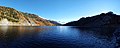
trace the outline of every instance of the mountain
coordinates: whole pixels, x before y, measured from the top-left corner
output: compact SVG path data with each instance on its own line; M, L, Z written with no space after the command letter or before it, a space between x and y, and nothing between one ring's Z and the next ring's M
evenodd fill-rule
M56 25L63 25L55 21L51 20L46 20Z
M111 12L105 13L101 13L100 15L96 15L91 17L85 17L87 18L84 17L80 19L77 21L75 21L64 24L64 26L76 26L89 27L96 27L109 26L120 26L120 15L117 15L110 11Z
M4 25L17 26L53 26L57 25L47 20L42 18L37 15L28 13L21 12L9 7L0 6L0 25Z

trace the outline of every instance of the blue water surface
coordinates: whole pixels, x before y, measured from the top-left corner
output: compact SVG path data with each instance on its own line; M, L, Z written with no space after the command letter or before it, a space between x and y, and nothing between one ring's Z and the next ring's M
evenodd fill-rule
M83 27L79 28L70 26L44 26L28 27L29 26L23 27L24 26L20 27L14 26L15 27L11 26L1 26L0 29L0 48L114 48L115 46L115 40L113 36L111 35L113 34L109 34L109 32L111 33L110 31L114 28L112 28L108 29L108 28L106 29L111 30L109 31L105 31L104 33L103 29L99 28L92 29L86 28L81 28ZM108 32L107 34L106 32L107 32Z

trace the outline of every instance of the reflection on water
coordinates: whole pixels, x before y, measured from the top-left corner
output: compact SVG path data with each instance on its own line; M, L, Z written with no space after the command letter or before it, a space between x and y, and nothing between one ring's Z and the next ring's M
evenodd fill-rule
M0 29L0 48L114 48L115 46L116 39L115 41L113 33L114 32L116 28L96 28L76 27L78 28L74 27L60 26L53 26L49 27L45 26L37 27L16 27L8 26L10 27L4 26L5 27L1 26Z
M1 26L0 29L0 31L5 33L6 31L7 33L8 26Z

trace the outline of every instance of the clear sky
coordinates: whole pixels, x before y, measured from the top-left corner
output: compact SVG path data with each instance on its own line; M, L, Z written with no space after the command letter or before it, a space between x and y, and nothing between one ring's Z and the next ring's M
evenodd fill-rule
M5 6L15 8L15 9L20 11L25 12L36 14L44 18L52 20L59 21L60 21L61 23L66 22L64 23L77 20L81 18L82 17L91 16L99 14L102 12L105 12L112 11L117 14L120 14L120 0L0 0L0 4L1 6Z

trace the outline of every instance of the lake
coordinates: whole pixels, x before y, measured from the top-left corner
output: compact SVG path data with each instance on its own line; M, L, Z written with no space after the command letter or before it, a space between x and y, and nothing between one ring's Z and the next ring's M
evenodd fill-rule
M29 26L24 27L20 26L22 27L13 26L15 27L9 26L1 26L0 29L0 48L114 48L116 44L116 40L113 34L113 33L115 29L115 28L106 27L102 28L94 28L84 27L80 27L64 26L43 26L27 27Z

